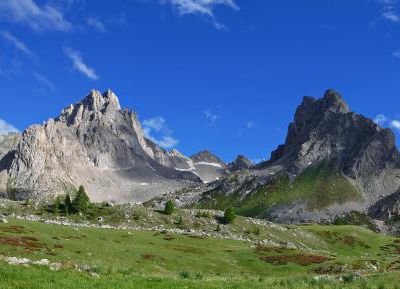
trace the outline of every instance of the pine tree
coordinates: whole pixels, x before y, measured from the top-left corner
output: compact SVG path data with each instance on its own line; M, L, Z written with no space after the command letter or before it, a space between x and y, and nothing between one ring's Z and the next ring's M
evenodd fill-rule
M87 195L83 186L81 185L78 190L75 198L73 202L73 207L76 212L83 212L89 207L90 201L89 197Z
M73 212L73 207L70 196L68 193L65 198L64 205L64 213L66 214L70 214L68 213Z
M233 208L227 208L224 213L224 219L225 223L231 224L232 223L233 223L236 218L236 216L234 212Z
M170 200L168 201L167 202L165 206L164 211L164 212L166 215L170 215L174 212L175 208L175 204Z
M62 200L62 196L57 196L54 203L53 207L54 209L53 208L54 213L60 213L58 212L62 211L63 207Z

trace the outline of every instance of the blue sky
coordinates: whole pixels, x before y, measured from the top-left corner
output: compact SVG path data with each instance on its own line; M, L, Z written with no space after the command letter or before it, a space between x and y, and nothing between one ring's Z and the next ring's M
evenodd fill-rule
M393 128L397 135L400 130L400 2L393 0L273 0L269 1L217 0L0 0L0 84L1 90L0 133L16 129L23 131L28 126L58 115L62 108L81 99L93 88L100 90L110 88L119 96L121 105L137 111L148 135L166 147L175 147L185 154L190 155L202 149L209 149L228 162L238 154L243 154L252 159L268 159L271 151L284 141L288 124L292 120L295 109L305 95L320 97L328 87L341 92L353 110L376 119L384 126Z

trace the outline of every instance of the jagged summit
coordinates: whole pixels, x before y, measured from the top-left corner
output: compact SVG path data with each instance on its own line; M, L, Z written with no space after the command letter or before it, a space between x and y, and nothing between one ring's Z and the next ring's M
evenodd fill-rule
M236 159L229 165L230 169L234 171L253 168L252 167L254 166L254 163L243 155L238 155Z
M311 166L328 165L333 170L341 173L356 183L363 194L365 204L371 204L379 199L383 195L387 195L396 191L400 185L400 159L394 134L390 129L384 129L369 119L359 114L352 112L340 94L333 90L328 90L321 99L306 97L297 109L294 120L289 126L288 132L285 143L277 148L272 154L271 159L266 165L281 166L285 171L294 176L298 175Z
M381 128L371 120L351 111L340 95L329 89L322 98L318 100L307 97L297 109L294 120L289 126L287 137L284 145L279 146L277 150L273 152L270 163L279 163L296 174L311 164L327 160L333 161L336 167L354 178L359 177L361 172L368 174L377 169L384 169L386 162L398 164L398 152L396 147L395 136L391 130Z
M223 162L215 155L210 151L209 150L205 150L195 154L190 157L195 163L202 163L200 162L209 163L213 163L223 165L225 165L225 163Z
M114 113L121 110L121 108L118 97L109 89L103 93L99 91L93 90L82 100L74 104L70 105L62 111L60 116L55 120L65 122L69 125L76 125L86 119L99 117L100 115L108 113Z

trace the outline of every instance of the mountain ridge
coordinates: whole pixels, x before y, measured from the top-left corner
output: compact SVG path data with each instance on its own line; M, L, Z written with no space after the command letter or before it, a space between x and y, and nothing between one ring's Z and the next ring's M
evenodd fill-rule
M366 117L352 112L340 94L333 90L327 90L321 99L306 96L298 107L293 121L289 126L285 143L272 152L270 160L257 165L252 169L239 171L200 189L187 193L190 197L178 195L176 199L189 201L178 203L182 206L194 206L204 208L224 209L229 206L235 207L239 213L249 216L267 218L276 222L289 223L330 220L339 215L355 211L367 212L368 208L383 198L397 192L400 186L400 159L393 132L389 129L384 129ZM154 201L157 206L162 198Z
M180 206L192 205L222 209L229 205L235 206L245 214L266 218L280 222L321 221L353 210L365 211L374 205L379 206L379 201L397 192L400 187L400 154L396 146L395 137L391 130L382 128L371 120L352 111L340 94L333 90L327 90L321 99L306 96L296 110L293 122L289 126L285 142L272 152L270 160L256 165L240 154L231 164L225 163L207 149L187 158L177 150L167 151L145 137L137 113L128 109L122 109L117 96L110 89L102 93L93 89L85 98L64 108L58 117L49 120L42 125L32 125L22 133L3 137L0 141L0 196L16 199L48 199L71 192L81 184L86 187L93 201L142 202L164 195L156 203L165 198L178 198ZM398 205L390 199L394 206ZM392 211L398 211L396 206Z

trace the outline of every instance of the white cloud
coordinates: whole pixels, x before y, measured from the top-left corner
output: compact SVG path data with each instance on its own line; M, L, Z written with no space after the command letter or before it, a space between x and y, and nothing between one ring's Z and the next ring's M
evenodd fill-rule
M66 48L65 51L66 55L72 60L74 68L83 74L87 77L94 80L98 80L99 78L94 68L92 68L85 63L84 62L81 53L70 48Z
M50 30L67 31L71 29L72 27L71 23L65 19L61 11L54 7L48 4L41 6L37 5L34 0L0 0L0 17L6 20L28 26L37 31Z
M176 146L180 142L172 136L172 130L169 129L164 118L162 117L156 117L149 119L143 121L143 130L145 137L162 147L168 149ZM153 135L156 134L157 136Z
M164 0L176 7L181 15L194 14L204 15L211 18L216 28L220 29L225 27L221 23L217 22L215 16L214 11L217 6L222 5L227 6L236 10L240 10L239 9L234 0Z
M55 87L54 87L53 83L44 76L39 73L35 72L33 74L35 79L39 82L43 84L45 86L51 91L53 92L55 91Z
M210 125L214 125L217 120L218 120L219 116L213 113L209 110L205 110L202 112L205 118Z
M391 123L391 127L396 128L394 129L400 130L400 121L398 120L392 120Z
M398 23L400 22L400 15L398 15L395 11L391 10L389 11L383 11L382 13L382 17L385 19L393 22Z
M14 132L19 132L19 130L12 125L8 123L2 119L0 119L0 135L2 135Z
M255 127L255 123L251 121L248 121L246 124L246 128L249 129L251 129Z
M393 57L398 58L400 58L400 50L399 51L395 51L393 54Z
M143 125L158 132L162 130L162 129L166 127L166 123L164 118L160 117L156 117L151 119L145 120L143 121Z
M382 18L395 23L400 23L400 15L396 10L395 4L396 0L378 0L383 6L381 13Z
M390 126L390 127L400 131L400 120L394 119L390 119L384 115L382 114L378 114L380 115L377 115L374 121L376 123L381 126Z
M33 56L34 54L23 42L18 39L12 34L7 31L0 31L0 35L7 41L13 45L16 49L25 54L29 56Z
M94 18L88 18L87 20L87 24L91 27L100 32L106 32L106 28L104 24L99 20Z
M384 125L388 120L389 119L385 116L386 115L380 114L376 116L374 120L375 123L379 125Z

